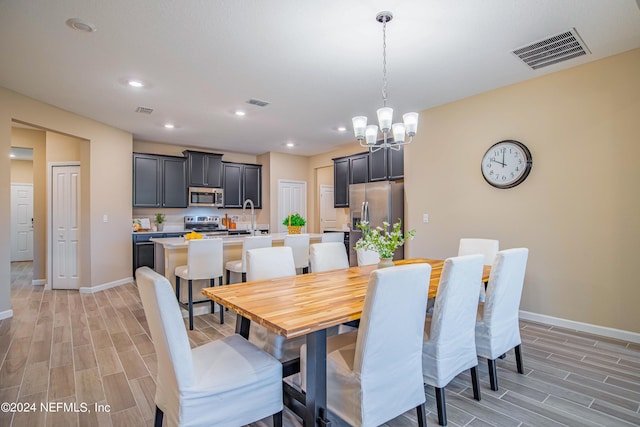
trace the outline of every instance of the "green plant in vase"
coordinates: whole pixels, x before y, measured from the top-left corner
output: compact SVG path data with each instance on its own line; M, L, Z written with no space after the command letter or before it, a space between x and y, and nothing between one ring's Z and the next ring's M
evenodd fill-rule
M165 221L165 219L166 217L164 213L155 213L154 216L154 222L156 223L158 232L163 230L163 224Z
M381 259L392 259L396 250L408 240L414 239L415 234L415 230L406 231L403 235L401 219L399 219L389 230L390 224L385 221L382 227L371 228L369 222L362 222L358 224L358 228L362 230L363 236L356 244L355 249L365 249L377 252Z
M282 224L288 227L289 234L300 234L302 226L306 225L306 220L301 216L297 213L293 213L295 214L291 214L284 219Z

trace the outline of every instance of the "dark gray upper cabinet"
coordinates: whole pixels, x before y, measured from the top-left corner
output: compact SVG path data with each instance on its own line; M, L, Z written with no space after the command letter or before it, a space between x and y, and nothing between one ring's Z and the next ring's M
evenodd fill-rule
M256 209L261 209L261 187L262 183L261 176L261 165L233 163L227 162L223 162L223 174L224 208L242 208L243 202L247 199L251 199Z
M369 178L369 153L364 153L359 155L350 156L350 178L349 180L350 184L355 184L364 183L368 182Z
M334 159L334 207L349 207L349 175L350 163L349 158L341 158L339 159Z
M388 149L380 149L377 151L369 153L369 182L382 181L387 180L388 172L387 167L387 163Z
M187 200L188 196L186 166L186 158L180 157L133 153L133 207L155 207L178 208L187 207Z
M199 187L218 188L222 187L222 154L200 152L187 150L183 152L188 161L188 174L190 187Z
M162 162L160 156L133 153L133 207L160 207L162 196L160 188L162 184L161 179L161 174Z
M399 146L399 151L391 148L384 148L369 154L369 182L401 179L404 177L403 164L403 146ZM377 145L382 144L382 141L378 141Z
M404 178L404 146L399 146L400 150L387 149L387 168L388 180L396 180Z

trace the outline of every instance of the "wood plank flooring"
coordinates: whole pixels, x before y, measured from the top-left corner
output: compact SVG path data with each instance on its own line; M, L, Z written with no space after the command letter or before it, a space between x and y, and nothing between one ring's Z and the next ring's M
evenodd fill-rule
M155 353L136 286L132 283L93 294L83 294L73 291L44 291L42 286L31 286L31 262L11 263L11 287L13 318L0 321L0 402L36 403L36 411L18 413L0 412L0 426L151 426L153 421L156 365ZM446 389L449 426L640 426L640 345L530 322L521 322L525 375L516 374L513 352L497 362L500 391L494 392L489 389L486 361L480 359L481 402L473 401L470 378L467 373L459 375ZM220 325L217 316L205 315L195 317L195 331L189 331L190 344L194 347L233 333L235 320L231 311L224 326ZM426 387L428 420L431 427L438 424L432 387ZM385 424L391 427L418 425L413 410ZM291 413L285 410L284 423L286 427L298 427L302 423ZM271 426L271 418L254 423L254 427ZM40 402L48 404L58 412L40 410ZM334 416L330 416L334 426L346 425ZM109 411L95 411L95 404L109 407ZM81 403L87 404L91 412L82 412ZM68 409L77 408L77 412L63 409L66 402Z

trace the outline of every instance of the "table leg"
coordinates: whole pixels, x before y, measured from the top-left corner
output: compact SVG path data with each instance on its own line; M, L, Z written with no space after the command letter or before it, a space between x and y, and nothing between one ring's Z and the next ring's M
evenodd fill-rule
M238 314L236 318L236 327L235 332L243 337L248 340L249 336L250 322L250 320Z
M327 398L326 381L326 330L319 330L306 336L307 347L306 396L306 406L303 421L303 425L309 427L316 426L330 426L330 422L326 417L326 402Z

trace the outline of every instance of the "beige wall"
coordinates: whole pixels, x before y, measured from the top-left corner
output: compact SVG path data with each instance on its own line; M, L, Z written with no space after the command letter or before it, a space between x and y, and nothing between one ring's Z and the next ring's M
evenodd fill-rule
M316 223L316 229L320 232L320 201L319 197L320 193L320 187L323 185L334 186L334 169L333 164L331 166L319 167L315 169L316 173L316 195L317 195L315 203L314 223ZM349 214L349 208L336 208L336 228L342 229L344 226L348 226L350 221Z
M0 154L0 219L9 222L10 174L9 150L12 142L12 119L89 141L90 151L81 152L80 157L89 158L90 181L88 190L95 196L91 198L89 212L82 212L87 217L85 230L89 232L89 248L83 248L90 273L83 281L82 286L96 286L121 281L131 276L132 253L131 248L131 193L132 171L131 163L132 143L131 134L34 100L0 87L0 150L4 155ZM10 308L10 281L9 244L0 245L0 313ZM0 240L10 242L9 230L0 231ZM108 214L109 222L103 223L103 214Z
M501 249L528 246L530 253L521 309L530 312L640 333L640 285L635 264L638 258L640 194L637 188L640 183L640 49L421 112L418 138L405 150L406 219L409 227L417 230L416 238L409 246L409 256L440 258L455 255L460 237L498 238ZM494 143L506 139L516 139L527 145L533 154L533 168L527 180L515 189L501 190L488 186L480 172L480 161L485 151ZM422 223L422 213L429 213L429 224Z
M16 183L33 184L33 160L11 160L11 183Z

